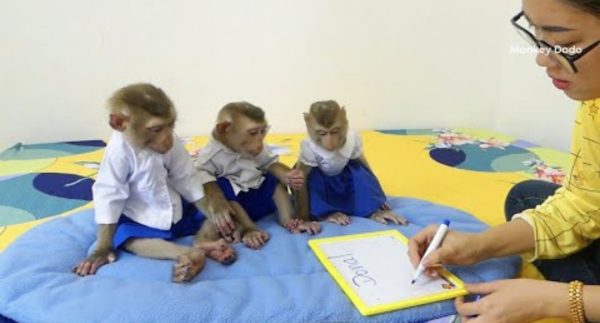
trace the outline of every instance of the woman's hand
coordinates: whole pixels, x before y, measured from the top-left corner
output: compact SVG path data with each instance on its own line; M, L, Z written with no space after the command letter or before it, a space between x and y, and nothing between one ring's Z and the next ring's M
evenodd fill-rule
M438 248L430 253L428 257L424 260L423 264L426 269L426 273L430 276L436 276L437 272L432 268L442 264L459 265L465 265L472 264L481 260L480 248L481 244L477 234L463 233L449 230ZM411 263L416 268L437 230L438 225L430 225L413 236L409 241L409 248L408 252Z
M479 284L465 285L469 293L483 295L478 301L465 303L463 297L457 298L455 302L457 312L462 316L462 322L485 323L501 322L505 323L514 322L529 322L548 317L569 316L568 293L568 284L538 280L522 279L511 279Z

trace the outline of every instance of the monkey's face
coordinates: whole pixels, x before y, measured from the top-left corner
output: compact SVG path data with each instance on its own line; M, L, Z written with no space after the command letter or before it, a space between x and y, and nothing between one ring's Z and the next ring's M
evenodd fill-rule
M132 124L131 131L129 131L129 135L137 145L139 147L146 148L161 154L165 154L173 147L174 139L174 135L175 117L161 118L152 116L146 118L140 122Z
M341 148L345 144L348 130L348 122L345 109L340 107L334 101L328 101L329 106L327 105L319 106L315 109L314 105L321 102L314 103L309 113L304 113L304 117L309 135L314 143L329 151L335 151ZM336 104L331 107L331 103Z
M327 128L319 126L314 129L313 133L312 138L315 142L325 149L329 151L334 151L339 149L346 143L347 128L338 126Z
M227 132L227 138L231 148L244 157L252 158L257 156L264 149L264 140L270 127L266 122L257 122L245 117L241 116L231 125L230 131Z
M346 143L346 139L348 128L348 121L344 118L338 117L336 121L329 127L324 126L316 121L314 117L307 115L305 119L309 135L314 142L323 148L329 151L334 151L339 149Z

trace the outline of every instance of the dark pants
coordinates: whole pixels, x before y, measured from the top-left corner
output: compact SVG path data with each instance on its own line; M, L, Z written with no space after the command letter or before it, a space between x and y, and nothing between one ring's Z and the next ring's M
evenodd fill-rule
M563 282L568 282L574 280L579 280L586 284L591 284L596 285L600 284L600 240L596 240L594 243L574 254L562 259L546 260L536 260L533 263L548 280ZM542 203L558 189L560 185L548 182L537 180L527 180L514 186L509 193L505 202L505 214L507 221L510 221L514 215L527 209L531 209Z

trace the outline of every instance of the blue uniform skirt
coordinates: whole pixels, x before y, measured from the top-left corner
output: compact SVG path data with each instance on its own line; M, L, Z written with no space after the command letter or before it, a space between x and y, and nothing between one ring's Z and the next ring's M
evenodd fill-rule
M181 237L195 234L200 228L206 217L197 209L195 205L182 199L182 219L178 222L172 225L169 230L162 230L150 227L136 222L125 215L121 215L119 219L113 240L114 249L121 247L129 238L156 238L166 240L174 240Z
M387 200L385 195L375 175L361 163L356 160L350 160L341 173L337 175L331 176L325 174L317 167L311 169L307 181L309 192L310 214L315 217L321 218L336 212L341 212L351 216L368 217L378 210Z
M217 179L218 184L228 201L236 201L242 206L252 220L256 221L264 217L277 211L277 209L273 199L273 195L279 180L271 174L266 172L265 178L260 187L256 189L250 189L246 192L240 191L236 196L230 182L228 179L222 177Z

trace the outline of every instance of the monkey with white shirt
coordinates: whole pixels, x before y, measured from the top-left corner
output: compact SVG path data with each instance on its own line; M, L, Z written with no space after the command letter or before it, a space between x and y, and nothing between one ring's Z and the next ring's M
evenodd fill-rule
M173 131L177 115L173 103L161 89L146 83L127 85L116 91L109 100L110 117L109 122L114 131L107 145L93 190L93 197L95 205L95 219L98 225L97 244L94 252L72 270L80 276L93 275L100 267L117 259L116 249L122 248L139 256L160 259L170 259L175 261L172 276L173 282L186 282L192 280L203 268L206 256L224 264L229 264L236 259L235 250L216 234L216 228L211 221L205 221L204 213L210 215L211 201L206 199L198 172L193 167L191 158ZM193 246L184 246L171 241L177 238L196 233L196 238Z
M331 100L315 102L311 106L309 112L304 114L309 137L301 143L300 159L295 166L306 176L306 182L296 193L296 202L297 212L304 219L314 218L343 225L350 224L349 216L366 217L383 224L390 222L397 224L406 224L406 219L391 210L386 197L364 154L361 136L357 132L348 130L348 122L345 109L336 102Z
M317 234L320 230L318 223L299 219L294 212L287 190L287 185L297 190L305 180L299 171L291 169L278 161L278 157L273 155L268 147L264 145L264 140L269 128L264 111L260 108L247 102L234 102L226 105L219 111L216 124L210 141L206 147L201 150L195 165L201 175L206 194L216 207L210 211L215 214L215 221L220 233L231 241L242 240L245 245L251 248L260 248L269 240L269 234L258 229L254 222L269 214L277 212L280 224L293 233L305 232L309 234ZM239 220L237 226L234 220L234 214Z

